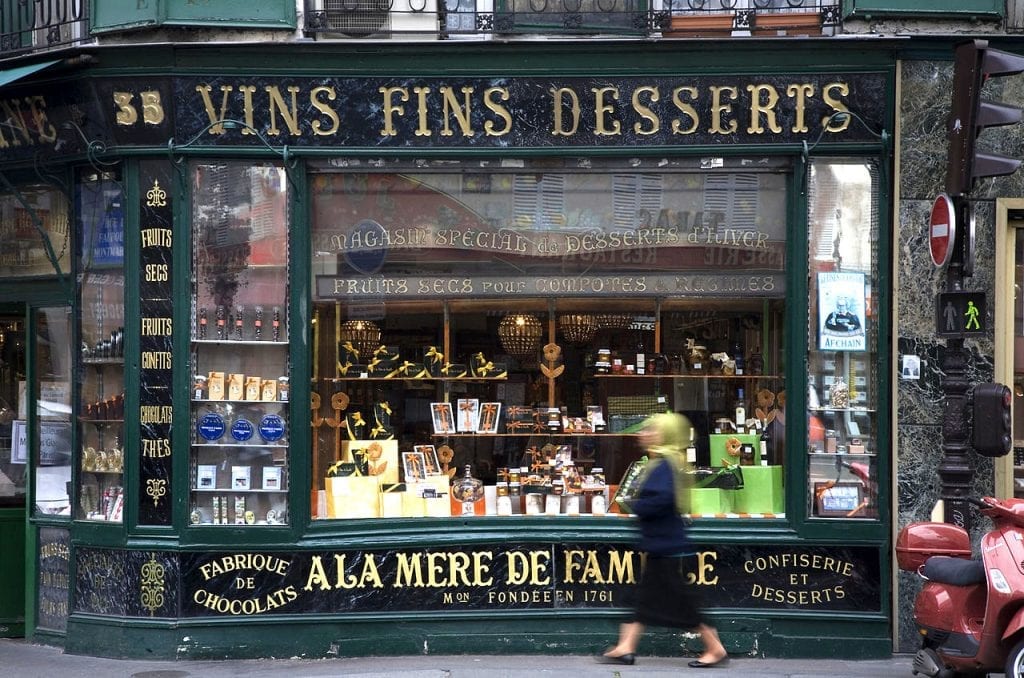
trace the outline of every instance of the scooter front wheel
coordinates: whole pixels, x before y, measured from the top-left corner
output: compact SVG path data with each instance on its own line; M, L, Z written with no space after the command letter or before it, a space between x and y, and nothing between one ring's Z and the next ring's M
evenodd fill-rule
M1004 669L1006 678L1024 678L1024 639L1015 645L1007 657Z

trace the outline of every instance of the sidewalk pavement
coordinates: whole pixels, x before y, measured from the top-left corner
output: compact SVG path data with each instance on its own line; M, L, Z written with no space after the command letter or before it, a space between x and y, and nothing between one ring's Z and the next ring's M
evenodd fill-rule
M692 658L639 656L634 666L600 665L590 656L502 655L498 656L450 655L345 658L310 660L290 658L257 660L190 661L119 660L64 654L60 648L37 645L22 640L0 639L0 675L12 678L291 678L301 678L350 676L360 678L519 678L640 678L646 676L708 676L719 678L912 678L912 656L896 655L886 659L854 661L833 659L769 659L754 657L733 657L726 668L692 669L685 664Z

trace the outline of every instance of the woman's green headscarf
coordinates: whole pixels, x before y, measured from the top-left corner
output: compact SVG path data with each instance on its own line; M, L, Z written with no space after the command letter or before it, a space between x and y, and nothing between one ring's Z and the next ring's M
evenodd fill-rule
M659 443L648 450L651 460L645 470L645 476L659 463L668 463L672 471L675 490L675 499L678 513L689 513L689 491L690 481L689 466L686 460L685 450L692 426L686 417L678 413L668 412L653 415L644 423L644 427L651 427L658 431Z

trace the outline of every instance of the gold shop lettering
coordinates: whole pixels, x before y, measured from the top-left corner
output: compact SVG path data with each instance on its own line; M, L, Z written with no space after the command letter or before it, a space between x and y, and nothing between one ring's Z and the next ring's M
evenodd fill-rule
M157 351L145 351L141 353L142 361L142 369L171 369L172 363L171 352Z
M631 551L611 551L603 568L599 552L592 550L579 550L569 549L564 552L563 572L563 583L596 584L635 583L634 559L635 553Z
M631 132L645 137L666 130L673 135L684 136L703 132L714 135L783 133L779 118L783 110L790 111L793 122L788 131L807 135L820 121L807 119L807 106L815 98L824 106L822 122L833 113L848 111L849 84L838 81L821 84L793 83L780 86L764 83L659 86L645 83L628 90L612 85L590 87L554 86L547 91L547 104L550 108L549 135L560 137L590 136L611 137ZM408 133L424 139L433 136L471 138L508 136L516 127L512 112L526 104L513 102L510 88L446 84L423 86L383 86L378 88L380 116L378 134L381 139ZM335 104L345 100L332 85L310 87L269 85L259 86L241 83L220 85L198 84L194 89L209 120L211 136L226 133L221 120L240 117L248 127L240 133L253 136L253 129L266 129L266 135L331 137L340 133L344 124L344 114ZM31 101L9 100L6 107L28 105L40 141L55 139L55 130L45 119L45 104L38 96ZM140 116L128 93L113 93L118 125L133 126ZM826 131L834 134L846 130L851 122L847 119L826 125ZM162 108L151 104L147 124L162 118ZM620 110L630 111L638 120L626 130ZM16 141L31 141L27 128ZM0 136L0 149L11 142ZM593 121L591 128L583 128L584 119Z
M165 317L143 317L141 320L141 331L143 336L170 336L172 332L172 319Z
M161 405L144 405L140 407L140 423L145 424L167 424L171 423L173 410L173 406Z
M244 591L254 590L256 586L255 573L266 573L283 578L287 575L291 562L277 556L255 553L227 555L199 566L199 571L205 582L221 575L231 575L234 589ZM223 614L240 615L252 615L270 612L298 598L299 594L293 585L287 585L265 594L243 598L233 598L200 588L193 593L193 601L200 606Z
M171 456L171 447L170 440L166 438L160 438L158 439L142 439L142 456L146 458L163 458Z
M805 553L784 553L759 557L745 561L743 565L744 573L764 577L772 575L785 577L785 588L755 582L751 584L751 597L771 602L805 606L818 605L844 599L847 595L844 584L840 583L823 586L818 583L818 575L831 574L846 578L853 576L855 568L851 562L829 556Z
M173 243L172 230L166 228L151 227L140 230L141 246L144 248L152 247L167 248L171 247Z

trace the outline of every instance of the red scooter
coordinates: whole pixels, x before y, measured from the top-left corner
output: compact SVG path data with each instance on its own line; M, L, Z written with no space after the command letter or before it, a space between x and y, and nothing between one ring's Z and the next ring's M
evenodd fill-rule
M981 540L981 559L972 559L970 539L964 528L945 523L921 522L908 525L899 533L896 548L900 570L917 572L925 581L915 600L914 618L922 638L922 646L913 660L913 673L931 678L945 678L1005 671L1006 678L1024 678L1024 499L967 498L994 522L993 527Z

